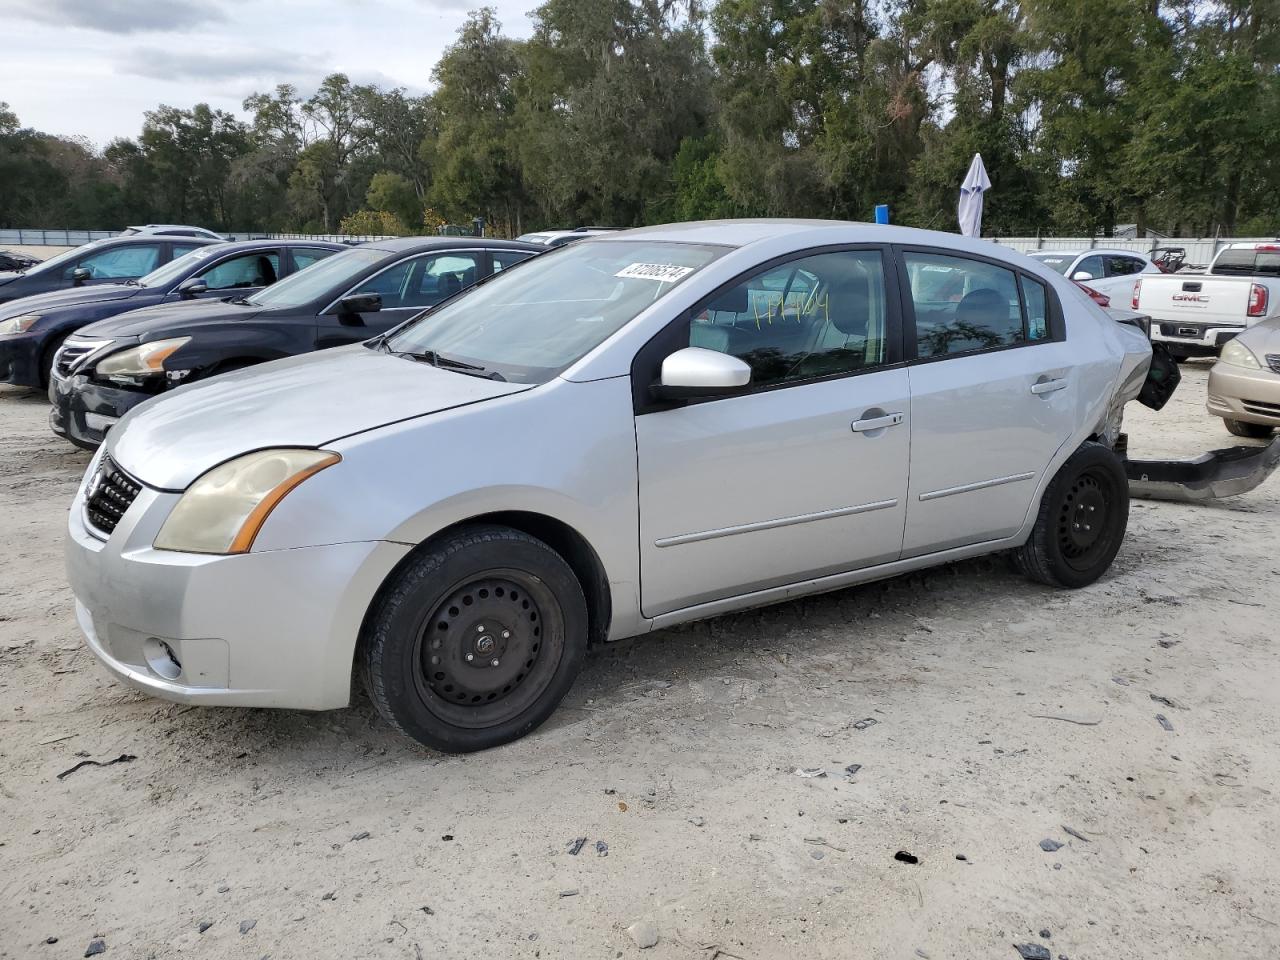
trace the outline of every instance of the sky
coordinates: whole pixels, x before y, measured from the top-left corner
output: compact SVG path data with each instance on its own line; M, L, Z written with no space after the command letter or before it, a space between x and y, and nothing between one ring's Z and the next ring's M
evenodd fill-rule
M0 102L8 102L22 125L58 135L84 136L100 148L116 137L137 137L146 112L162 103L186 109L201 101L243 117L242 102L247 95L288 81L307 94L329 73L344 72L355 82L405 88L414 95L430 89L432 69L470 10L485 4L496 7L506 35L526 37L531 29L526 13L538 0L161 0L0 0Z

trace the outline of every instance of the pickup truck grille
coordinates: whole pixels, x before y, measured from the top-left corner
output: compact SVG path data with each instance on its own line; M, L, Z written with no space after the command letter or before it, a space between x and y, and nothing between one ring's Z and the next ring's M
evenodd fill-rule
M1272 371L1280 374L1280 354L1266 354L1266 360L1268 365Z
M141 485L118 468L108 457L104 456L97 472L90 482L85 507L86 516L91 528L106 537L111 534L141 491Z

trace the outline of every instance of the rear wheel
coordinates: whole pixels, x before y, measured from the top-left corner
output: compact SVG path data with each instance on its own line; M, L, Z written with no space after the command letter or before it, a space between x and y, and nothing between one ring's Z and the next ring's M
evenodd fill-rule
M1225 428L1233 435L1244 438L1259 439L1269 438L1274 430L1271 426L1230 419L1224 419Z
M1093 583L1109 568L1120 547L1126 529L1129 504L1127 477L1120 460L1112 450L1098 443L1087 442L1069 458L1051 481L1040 505L1036 523L1026 544L1012 552L1015 566L1029 578L1054 586L1077 588Z
M441 540L410 561L374 604L362 637L364 669L369 693L382 716L400 731L420 743L447 752L468 752L496 746L520 738L544 722L561 702L579 672L587 647L587 611L582 589L568 563L542 541L510 528L488 526L463 529Z

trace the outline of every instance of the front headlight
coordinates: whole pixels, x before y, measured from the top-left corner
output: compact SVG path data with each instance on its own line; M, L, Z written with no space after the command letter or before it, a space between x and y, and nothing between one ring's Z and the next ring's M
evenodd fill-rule
M26 314L0 320L0 335L22 333L28 331L42 316L38 314Z
M1220 356L1221 363L1253 370L1261 370L1261 365L1256 356L1246 347L1235 340L1230 340L1223 346Z
M134 379L144 377L164 375L164 360L190 341L191 337L181 337L150 342L109 355L96 363L95 370L99 376L110 379L123 378Z
M165 521L154 542L155 549L197 553L224 554L247 553L263 523L274 508L288 493L309 477L341 460L340 454L323 450L284 448L258 451L244 455L212 469L200 477L187 489Z

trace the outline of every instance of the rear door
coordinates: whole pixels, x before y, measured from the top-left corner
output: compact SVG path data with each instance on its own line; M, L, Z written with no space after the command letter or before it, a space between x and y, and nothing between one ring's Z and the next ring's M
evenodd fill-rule
M897 294L886 252L876 247L798 255L751 272L675 321L640 353L632 373L637 402L635 423L639 479L642 609L647 616L896 559L901 547L909 453L908 376L900 360ZM654 403L647 391L666 356L689 345L724 352L746 361L753 370L749 391L692 403Z
M381 297L382 309L353 316L339 313L336 300L319 315L317 330L317 347L322 348L363 341L391 329L428 307L436 305L475 283L487 268L486 251L475 249L435 252L409 257L390 265L346 292L342 297L373 294Z
M899 250L908 357L914 357L910 366L911 472L906 511L903 558L1011 536L1021 527L1044 469L1076 429L1075 384L1057 297L1043 283L998 261L925 248Z

